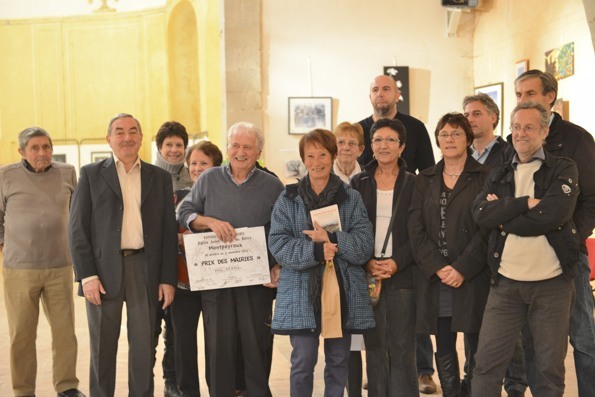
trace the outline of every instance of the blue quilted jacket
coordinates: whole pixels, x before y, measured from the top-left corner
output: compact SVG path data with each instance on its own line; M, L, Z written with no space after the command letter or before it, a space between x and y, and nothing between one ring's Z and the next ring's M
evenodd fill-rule
M309 271L324 264L315 258L315 243L304 234L303 230L312 230L311 220L302 198L298 194L297 185L288 185L277 200L272 213L269 237L269 249L277 261L282 267L280 275L272 325L273 334L314 334L320 332L320 313L308 298ZM366 209L358 192L345 184L335 196L335 204L338 204L342 229L331 237L338 245L338 252L334 261L341 292L343 330L350 333L362 333L375 327L373 313L368 294L364 265L373 255L374 238L371 224L368 219Z

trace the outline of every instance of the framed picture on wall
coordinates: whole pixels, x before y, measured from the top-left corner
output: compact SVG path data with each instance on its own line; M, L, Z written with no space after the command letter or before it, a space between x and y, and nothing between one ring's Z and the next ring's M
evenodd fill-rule
M112 153L111 151L101 151L97 152L91 152L91 162L93 163L101 161L111 157Z
M112 152L110 147L105 141L105 139L97 138L89 138L81 140L80 152L81 158L81 167L87 164L94 163L102 160L111 156Z
M79 147L78 143L74 140L54 140L53 151L52 156L52 160L55 161L67 163L73 165L78 174L79 164ZM72 141L75 144L71 144Z
M288 97L289 112L288 116L289 124L289 134L304 134L316 128L320 128L332 130L332 97Z
M475 94L484 93L491 97L494 101L498 107L500 111L501 119L500 123L498 124L497 131L503 137L502 116L504 114L503 109L503 83L489 84L491 85L480 86L475 88Z
M550 50L545 53L545 71L552 73L557 80L558 80L574 75L574 42L570 42L560 47Z
M515 63L515 77L517 77L528 70L529 70L529 60L527 59L521 59Z

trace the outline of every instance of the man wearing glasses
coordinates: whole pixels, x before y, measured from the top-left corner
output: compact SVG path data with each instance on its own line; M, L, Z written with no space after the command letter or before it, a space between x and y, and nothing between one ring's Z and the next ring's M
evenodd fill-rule
M481 192L473 203L472 210L475 221L482 227L491 229L488 250L488 261L491 272L491 286L481 328L472 387L473 396L500 396L504 374L513 354L519 333L526 323L534 339L535 363L535 382L532 386L532 394L536 396L562 396L564 392L565 360L570 316L575 294L573 278L579 256L579 238L572 218L579 192L577 166L571 159L554 157L544 150L543 145L549 131L549 114L542 105L531 102L518 104L511 114L512 140L516 153L511 162L492 170Z
M595 143L592 135L583 128L564 119L557 113L551 111L557 99L558 85L554 75L535 69L524 73L515 80L515 90L518 104L530 101L541 104L548 111L549 123L549 133L545 140L544 149L555 156L571 158L575 161L579 172L579 193L573 217L581 244L577 273L574 279L576 291L576 299L571 313L569 335L574 351L574 357L579 397L595 396L595 327L593 297L589 281L590 271L586 243L586 239L590 237L595 226L595 153ZM527 368L527 380L531 388L535 381L535 368L536 362L533 356L531 335L525 332L524 337L525 356Z

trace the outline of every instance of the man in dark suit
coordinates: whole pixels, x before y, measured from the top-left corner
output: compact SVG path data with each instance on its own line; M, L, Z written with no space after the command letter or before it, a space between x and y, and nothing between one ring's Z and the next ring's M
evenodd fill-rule
M114 395L116 372L116 358L123 303L126 302L128 324L129 356L129 396L153 396L153 338L157 304L165 308L172 302L177 281L177 232L173 202L171 177L166 171L140 160L138 154L142 141L142 131L139 121L129 114L119 114L109 122L107 140L113 151L113 157L82 167L78 185L72 199L69 233L70 245L77 280L80 284L79 295L85 296L91 347L90 374L90 397Z

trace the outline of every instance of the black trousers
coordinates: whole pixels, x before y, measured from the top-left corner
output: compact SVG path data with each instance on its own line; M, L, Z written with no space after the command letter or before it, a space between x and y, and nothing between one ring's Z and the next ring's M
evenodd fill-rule
M271 397L268 381L270 370L270 357L272 349L272 336L270 326L270 319L272 311L273 290L260 286L250 286L206 291L201 292L204 321L206 333L206 341L212 354L208 354L209 378L209 389L211 397L228 397L234 395L236 380L236 364L238 335L241 342L241 348L244 359L246 390L248 395L252 397Z
M198 353L197 336L199 320L202 309L202 305L201 292L184 290L177 288L175 298L170 308L172 325L175 335L174 345L175 357L175 371L178 388L184 395L200 397L198 358Z

